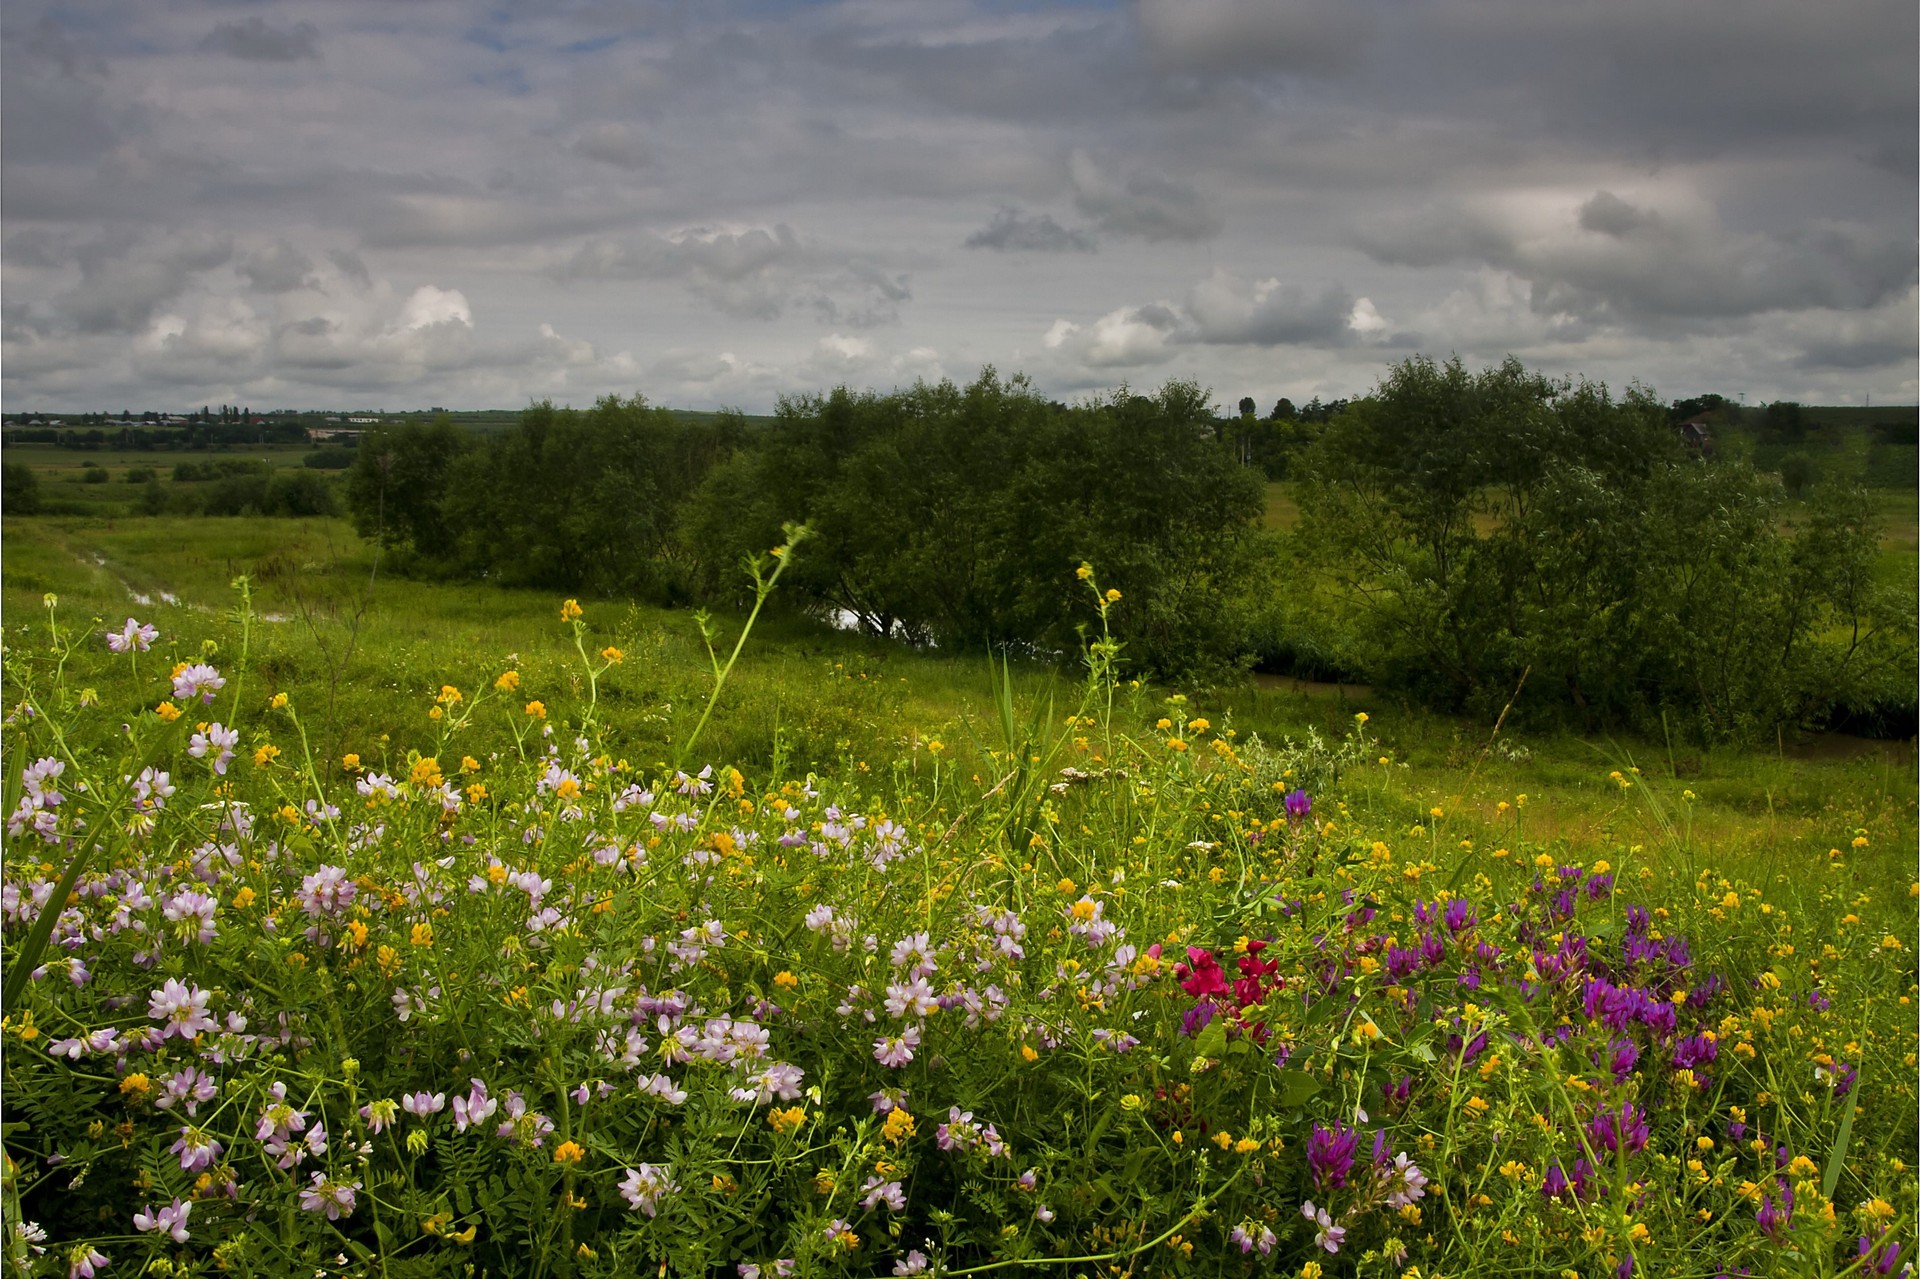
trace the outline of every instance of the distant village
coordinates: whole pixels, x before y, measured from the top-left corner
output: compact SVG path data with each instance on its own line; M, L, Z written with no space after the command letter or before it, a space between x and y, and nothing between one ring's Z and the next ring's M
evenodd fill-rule
M355 445L366 430L450 415L444 407L394 413L383 410L279 410L258 412L241 405L207 405L196 411L142 410L85 413L19 412L0 415L0 445L39 444L65 448L190 449L243 445ZM512 413L460 413L469 425L485 426L492 417L512 418Z

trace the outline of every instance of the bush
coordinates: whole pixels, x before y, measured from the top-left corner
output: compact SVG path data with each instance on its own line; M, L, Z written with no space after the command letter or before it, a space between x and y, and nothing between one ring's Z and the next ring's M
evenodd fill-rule
M156 479L156 471L150 467L133 467L128 470L124 480L130 484L145 484Z
M105 467L91 465L83 469L80 479L85 484L103 484L110 481L110 474Z
M0 465L0 509L11 515L30 515L39 513L43 506L40 482L36 473L26 464L7 462Z

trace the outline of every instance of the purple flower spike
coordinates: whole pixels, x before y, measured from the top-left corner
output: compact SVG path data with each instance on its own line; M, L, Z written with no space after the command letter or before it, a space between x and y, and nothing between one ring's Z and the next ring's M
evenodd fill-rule
M1336 1124L1330 1129L1315 1123L1308 1144L1308 1160L1316 1185L1322 1188L1344 1188L1352 1168L1359 1135L1344 1124Z

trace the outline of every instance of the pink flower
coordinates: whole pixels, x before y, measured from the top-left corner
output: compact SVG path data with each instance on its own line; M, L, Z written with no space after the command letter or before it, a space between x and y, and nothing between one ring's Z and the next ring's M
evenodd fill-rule
M636 1169L628 1169L619 1191L629 1204L631 1209L642 1212L649 1217L656 1217L659 1200L679 1190L672 1179L670 1166L643 1163Z
M104 632L109 649L117 654L133 651L147 652L159 633L154 626L137 622L134 618L129 617L121 630Z
M356 1208L356 1192L361 1186L360 1182L348 1183L335 1182L319 1171L311 1173L311 1185L300 1192L300 1208L313 1213L324 1211L329 1221L334 1221L343 1216L350 1216Z
M202 698L204 703L211 704L217 691L224 686L225 680L213 666L203 663L196 663L188 666L173 677L172 685L174 697L184 700L197 696Z
M187 1242L189 1238L187 1223L193 1204L175 1198L170 1206L160 1209L156 1214L149 1209L134 1213L133 1222L136 1229L143 1232L157 1232L169 1234L177 1244Z
M206 1013L210 992L190 987L170 977L159 990L150 993L149 1018L166 1023L161 1038L173 1036L190 1039L204 1031L216 1029L218 1024Z
M891 1068L900 1068L912 1061L914 1057L914 1050L921 1043L921 1032L918 1025L908 1027L901 1035L874 1040L874 1059L882 1065Z

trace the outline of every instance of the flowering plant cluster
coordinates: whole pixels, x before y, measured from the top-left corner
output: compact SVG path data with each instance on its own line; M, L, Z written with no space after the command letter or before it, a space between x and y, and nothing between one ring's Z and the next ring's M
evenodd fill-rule
M1639 849L1585 864L1543 849L1466 850L1446 869L1418 839L1396 851L1382 818L1268 779L1175 698L1157 727L1124 732L1117 714L1077 715L1061 745L1076 761L1033 786L955 773L763 779L723 766L635 768L553 689L534 706L513 669L437 690L435 755L313 757L294 704L199 661L128 687L129 716L71 691L72 673L15 644L7 654L9 840L0 910L6 964L6 1258L16 1274L165 1273L952 1274L1072 1263L1113 1273L1365 1275L1903 1273L1913 1252L1914 963L1891 923L1901 906L1850 877L1870 847L1774 885L1658 872ZM132 622L99 642L100 680L144 678L117 655L165 641Z

